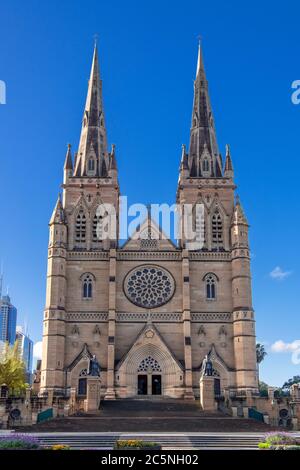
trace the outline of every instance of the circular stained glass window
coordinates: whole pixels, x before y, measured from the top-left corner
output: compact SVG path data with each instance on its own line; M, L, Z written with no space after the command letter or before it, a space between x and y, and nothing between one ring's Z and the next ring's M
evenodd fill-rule
M168 302L173 296L175 289L175 282L173 276L166 270L156 266L150 265L146 265L135 269L128 273L124 282L124 291L128 299L133 303L141 307L148 308L153 308L158 307Z

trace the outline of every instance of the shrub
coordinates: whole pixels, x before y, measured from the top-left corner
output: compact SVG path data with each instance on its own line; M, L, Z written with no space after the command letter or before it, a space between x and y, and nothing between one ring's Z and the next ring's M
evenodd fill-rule
M19 434L13 434L5 436L0 436L0 448L1 450L10 449L23 449L27 450L32 449L38 449L40 446L38 439L32 436Z
M297 443L296 439L291 436L290 434L282 432L277 432L273 433L270 433L266 434L264 440L262 441L271 445L285 445L292 444L290 445L297 444Z
M270 444L265 442L259 442L258 447L260 449L268 449L270 448Z
M59 444L55 444L50 447L51 450L70 450L70 446L69 445Z
M159 446L159 444L154 442L149 442L141 440L135 440L131 439L133 440L117 440L114 447L117 449L128 448L143 448L147 447L147 448L151 447L155 447Z

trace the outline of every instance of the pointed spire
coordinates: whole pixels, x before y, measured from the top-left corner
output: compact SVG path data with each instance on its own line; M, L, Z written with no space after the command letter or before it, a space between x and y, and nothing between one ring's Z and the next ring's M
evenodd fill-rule
M97 168L102 168L102 161L107 159L107 142L102 97L102 83L100 75L97 44L95 43L91 70L85 107L84 112L78 154L82 157L76 161L75 175L82 176L86 176L87 162L92 148L98 162ZM100 176L96 174L95 176Z
M248 222L246 217L238 195L236 195L236 200L234 212L233 217L233 223L236 225L241 224L248 225Z
M212 110L208 92L208 85L204 68L203 51L201 44L199 42L196 75L194 83L194 98L192 116L192 120L189 151L190 167L192 166L191 161L196 157L195 169L196 167L196 176L201 176L198 171L201 167L200 160L206 144L209 153L212 159L212 176L218 176L219 171L218 166L220 164L219 160L219 152L217 142Z
M205 77L204 63L203 58L203 52L201 46L201 40L199 40L198 49L197 70L196 68L196 80L199 74L200 77L200 73L204 79Z
M226 156L225 165L224 176L232 178L234 174L232 162L229 145L227 143L226 148Z
M51 225L55 223L64 223L64 213L62 205L61 198L60 194L59 193L57 201L50 220L49 223L49 225Z
M188 161L187 153L186 152L186 148L184 144L182 145L182 149L181 166L181 170L189 170Z
M67 170L73 170L72 156L71 151L71 144L68 144L66 156L65 160L64 169Z
M110 155L109 171L110 170L117 170L117 164L115 154L115 144L112 144L112 149Z

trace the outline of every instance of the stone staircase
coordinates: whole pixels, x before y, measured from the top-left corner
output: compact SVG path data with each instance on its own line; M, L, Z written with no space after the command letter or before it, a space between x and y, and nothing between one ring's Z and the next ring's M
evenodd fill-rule
M138 400L115 400L101 402L101 409L95 414L80 414L63 418L59 418L38 424L31 428L25 427L18 429L23 432L51 432L55 433L59 432L70 433L74 432L83 433L103 433L116 435L120 433L164 433L168 434L173 433L213 433L226 432L230 433L241 432L263 433L272 430L269 426L253 419L239 418L234 418L218 411L212 413L202 411L197 401L189 402L181 400L162 400L158 401Z
M35 436L37 436L43 446L47 446L55 444L66 444L75 449L112 449L115 441L118 439L140 439L148 441L154 441L160 443L165 450L178 449L257 449L257 445L262 435L263 434L229 433L199 433L195 434L183 433L166 434L158 433L136 433L132 434L126 433L115 434L99 433L55 433L51 434L39 433Z

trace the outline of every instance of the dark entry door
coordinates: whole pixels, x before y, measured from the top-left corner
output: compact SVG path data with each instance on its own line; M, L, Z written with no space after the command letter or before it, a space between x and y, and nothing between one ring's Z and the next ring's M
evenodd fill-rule
M148 382L147 378L148 379L147 375L138 375L138 395L147 395Z
M216 397L220 396L221 394L221 387L220 380L219 378L215 378L214 381L214 393Z
M152 375L152 395L161 395L161 375Z

